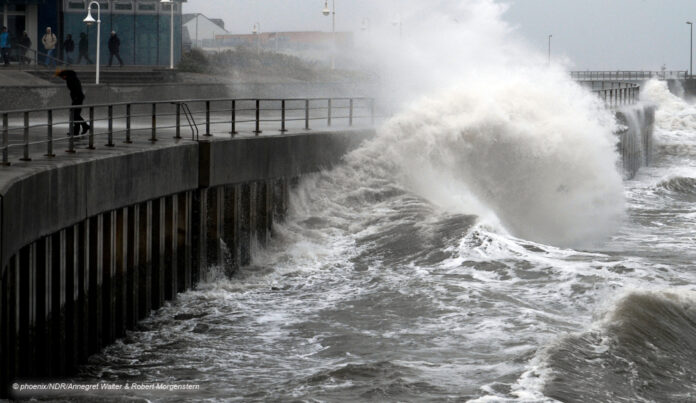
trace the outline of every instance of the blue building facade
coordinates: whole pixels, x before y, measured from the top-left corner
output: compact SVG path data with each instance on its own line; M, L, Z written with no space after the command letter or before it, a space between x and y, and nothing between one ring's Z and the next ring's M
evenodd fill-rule
M107 64L109 56L108 41L112 30L116 32L120 40L120 55L126 65L168 66L170 61L170 37L171 5L174 13L174 62L177 63L181 57L182 43L181 0L176 0L172 3L162 3L158 0L98 0L101 12L101 41L100 48L101 64ZM90 60L96 61L97 23L90 26L83 22L88 12L89 0L0 0L0 21L9 28L12 39L17 40L25 29L32 40L32 48L45 53L41 40L47 27L51 27L59 42L58 57L65 58L62 45L68 34L72 35L76 48L72 56L73 61L77 60L80 34L84 33L88 36ZM97 6L92 5L92 16L97 20Z

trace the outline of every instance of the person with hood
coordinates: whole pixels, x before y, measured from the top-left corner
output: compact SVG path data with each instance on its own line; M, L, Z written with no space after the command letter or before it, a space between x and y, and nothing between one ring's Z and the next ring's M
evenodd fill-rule
M7 27L3 26L0 32L0 50L5 67L10 64L9 55L11 46L10 43L9 33L8 32Z
M123 66L123 62L121 58L119 53L120 49L120 40L117 35L115 31L111 31L111 36L108 42L108 46L110 55L108 66L110 67L112 64L112 60L114 56L116 57L119 62L121 67Z
M31 62L31 58L27 56L29 54L32 44L32 42L28 35L26 31L23 31L22 37L20 38L19 43L22 47L20 50L20 63L24 64L28 64Z
M46 51L45 65L48 66L51 64L54 65L56 64L55 57L55 48L57 43L57 39L55 35L51 32L51 27L47 27L45 35L42 38L42 43Z
M80 32L80 38L78 44L78 58L76 64L80 64L83 57L89 64L93 64L92 60L89 58L88 54L89 44L87 34L84 32Z
M69 89L73 107L82 105L85 97L84 92L83 94L81 83L75 71L67 69L63 70L57 69L55 75L66 81L66 84ZM73 128L71 135L78 136L80 127L82 127L82 131L81 134L85 134L90 128L90 125L82 118L81 113L82 108L71 108L74 127Z
M63 49L65 53L66 63L68 64L72 64L72 54L74 50L75 46L73 39L71 34L67 34L66 40L64 41L63 45Z

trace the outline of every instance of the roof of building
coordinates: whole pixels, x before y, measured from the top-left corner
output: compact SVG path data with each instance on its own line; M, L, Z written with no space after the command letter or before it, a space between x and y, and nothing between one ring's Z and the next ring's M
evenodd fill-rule
M190 13L186 14L182 14L182 24L185 24L192 20L197 16L201 16L198 18L204 18L223 29L225 29L225 25L223 20L218 18L209 18L206 16L202 14L198 13Z

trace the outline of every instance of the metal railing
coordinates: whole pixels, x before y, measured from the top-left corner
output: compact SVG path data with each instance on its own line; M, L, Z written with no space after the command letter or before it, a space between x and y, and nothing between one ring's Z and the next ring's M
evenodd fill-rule
M647 80L654 78L663 80L668 79L685 79L689 76L687 71L571 71L570 74L572 79L579 80L607 81L630 80L634 80L638 81Z
M49 56L45 53L39 51L19 44L13 44L19 52L18 52L17 56L21 64L27 65L32 64L36 70L37 67L38 69L39 57L40 55L42 60L44 63L47 58L57 65L68 65L67 62L57 57ZM32 52L34 56L33 58L26 58L26 51ZM27 59L30 59L28 63L23 63L21 62Z
M21 161L31 161L31 154L45 150L44 156L53 157L56 143L67 144L66 152L75 153L81 141L87 140L84 149L95 149L96 138L105 138L105 147L114 147L118 139L127 144L132 143L135 136L153 143L160 139L162 133L170 133L175 140L182 140L182 128L191 130L191 141L199 141L199 125L204 128L202 137L211 137L213 133L226 134L233 137L242 131L258 137L265 130L283 133L289 130L310 130L312 126L331 127L338 124L351 127L358 123L373 125L375 118L374 98L356 97L350 98L223 99L198 99L100 104L90 104L79 106L90 128L83 134L72 133L76 124L73 120L73 105L42 109L0 111L2 118L2 165L10 165L11 151L16 150ZM186 121L182 124L182 112ZM55 137L54 133L65 133Z

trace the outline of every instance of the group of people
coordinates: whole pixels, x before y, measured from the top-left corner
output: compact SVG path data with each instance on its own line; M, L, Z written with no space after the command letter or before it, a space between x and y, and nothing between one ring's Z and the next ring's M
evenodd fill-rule
M58 41L56 35L52 32L51 27L47 27L45 33L41 39L45 54L44 64L47 66L55 66L57 63L56 52ZM10 56L11 42L9 34L6 27L2 27L0 31L0 56L5 66L10 64ZM77 45L78 53L76 64L80 64L83 58L89 64L94 64L89 55L89 42L87 34L82 31ZM32 42L25 30L18 42L20 46L20 53L19 60L20 64L30 63L31 59L30 57ZM112 31L108 43L108 47L110 54L109 65L110 67L115 56L122 67L124 64L120 56L120 40L115 31ZM73 64L73 56L75 49L75 43L71 34L67 34L65 39L62 44L66 64Z

